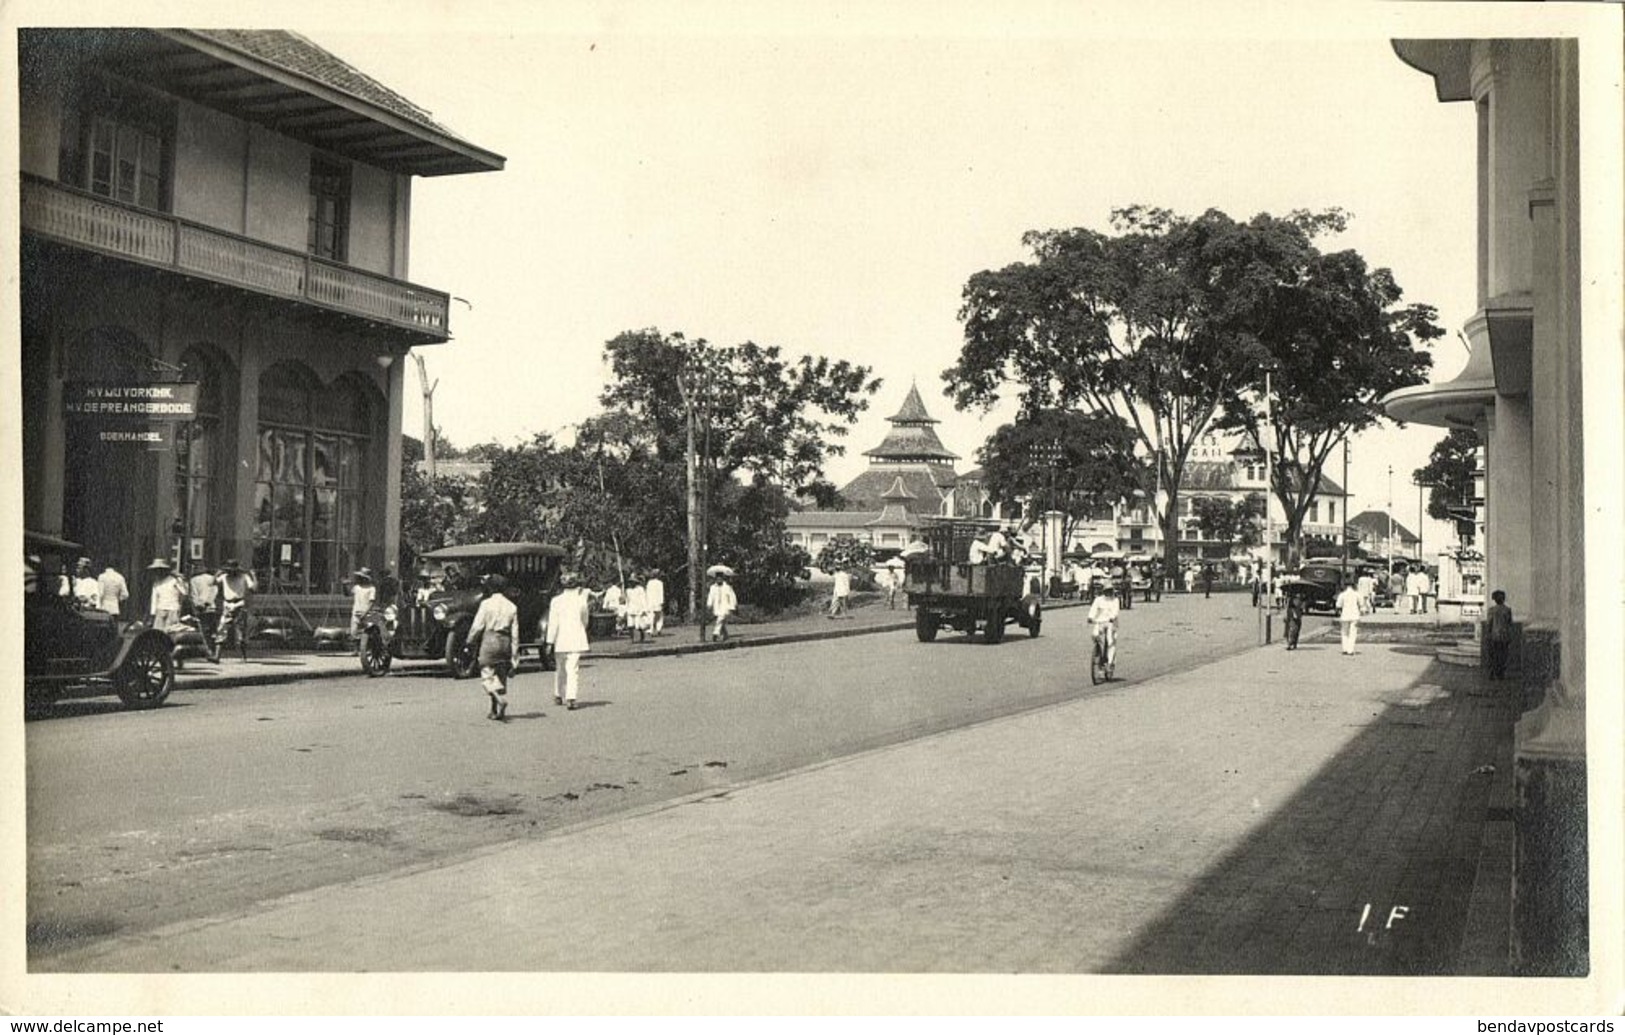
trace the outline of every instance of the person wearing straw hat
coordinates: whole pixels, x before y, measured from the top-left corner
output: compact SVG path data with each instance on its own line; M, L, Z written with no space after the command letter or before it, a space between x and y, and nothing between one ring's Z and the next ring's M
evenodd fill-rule
M358 636L363 620L372 609L377 598L377 588L374 583L370 569L363 566L352 574L352 612L349 636L353 639Z
M590 595L581 585L579 577L574 572L567 572L560 576L561 593L554 596L549 606L546 643L553 648L555 657L554 686L555 704L565 704L570 711L576 709L580 683L580 656L590 651L588 628L590 617Z
M258 586L252 573L244 570L236 559L226 559L216 575L221 611L211 659L218 664L222 647L235 635L241 659L246 662L250 615L248 610L251 596Z
M186 584L174 571L169 561L163 558L155 558L147 568L153 579L148 612L152 629L165 630L179 623L187 595Z
M482 685L488 695L490 706L488 719L506 721L508 681L518 663L520 637L517 605L506 596L507 580L500 574L492 573L481 579L487 594L478 606L467 634L468 642L477 642Z
M709 569L713 582L708 593L706 607L714 618L715 624L710 638L715 642L729 639L727 624L728 619L738 606L737 596L728 581L731 571L724 566L719 565Z

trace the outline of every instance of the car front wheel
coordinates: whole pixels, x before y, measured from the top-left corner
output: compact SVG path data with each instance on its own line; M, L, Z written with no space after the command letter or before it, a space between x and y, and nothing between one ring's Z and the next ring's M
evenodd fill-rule
M126 706L133 708L156 708L162 704L173 688L175 671L171 647L159 636L145 636L135 642L114 677L116 693Z

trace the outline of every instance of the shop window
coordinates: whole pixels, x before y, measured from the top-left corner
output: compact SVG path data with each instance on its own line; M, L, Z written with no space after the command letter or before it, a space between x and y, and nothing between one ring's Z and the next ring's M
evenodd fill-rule
M307 249L310 254L340 262L346 261L351 186L348 166L320 156L313 156L311 165Z
M173 105L128 85L99 81L87 88L75 104L64 111L58 172L60 181L115 200L159 211L169 211L174 115Z
M262 377L255 490L254 569L268 586L289 593L339 593L346 577L365 562L367 550L365 518L371 405L363 389L343 379L325 388L292 364L277 364Z
M219 467L221 451L222 379L221 368L201 349L192 349L182 359L181 381L198 383L197 417L193 422L180 424L176 430L174 491L172 532L181 555L176 559L183 568L194 568L221 560L214 546L225 530L216 527L216 508L220 500Z

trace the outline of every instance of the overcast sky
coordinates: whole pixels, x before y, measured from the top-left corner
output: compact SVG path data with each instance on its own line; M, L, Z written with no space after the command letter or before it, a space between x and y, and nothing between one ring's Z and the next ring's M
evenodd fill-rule
M947 445L972 465L976 448L1010 412L956 413L939 379L960 349L959 293L970 274L1024 258L1019 237L1029 229L1080 226L1106 229L1111 209L1141 202L1192 214L1214 206L1236 217L1338 205L1354 215L1350 230L1322 247L1351 247L1394 272L1409 299L1434 304L1449 335L1434 347L1436 380L1455 376L1467 357L1456 331L1474 311L1474 126L1470 105L1437 103L1431 80L1397 60L1383 26L1316 37L1303 21L1222 26L1198 7L1177 21L1126 20L1128 8L1075 5L1017 22L882 20L855 6L818 21L700 18L679 23L588 15L576 7L510 24L419 23L389 34L297 25L315 40L424 107L462 136L509 159L505 172L415 181L411 279L455 294L452 343L422 350L437 388L435 421L455 443L522 441L538 430L559 433L597 410L603 342L623 330L650 327L727 344L748 340L869 363L886 383L828 472L838 484L857 472L914 379ZM1408 479L1444 431L1416 426L1368 433L1354 440L1350 481L1356 510L1387 505L1391 464L1396 518L1415 528L1418 496ZM409 368L406 429L422 432L415 372ZM1428 525L1429 544L1443 541L1445 526Z

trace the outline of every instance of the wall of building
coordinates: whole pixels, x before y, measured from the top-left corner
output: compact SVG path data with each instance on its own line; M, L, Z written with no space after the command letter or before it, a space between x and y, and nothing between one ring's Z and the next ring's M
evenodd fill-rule
M60 81L41 82L24 77L19 82L18 109L20 137L19 168L23 172L54 179L58 176L60 152L60 134L63 88Z
M240 120L188 102L181 102L177 109L173 190L173 211L175 216L239 234L244 233L245 211L246 166L250 160L248 126Z
M395 272L393 236L395 223L393 216L395 176L386 172L360 163L352 163L349 250L347 261L349 265L386 275L401 276Z

